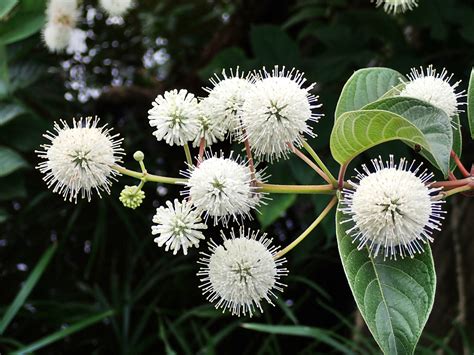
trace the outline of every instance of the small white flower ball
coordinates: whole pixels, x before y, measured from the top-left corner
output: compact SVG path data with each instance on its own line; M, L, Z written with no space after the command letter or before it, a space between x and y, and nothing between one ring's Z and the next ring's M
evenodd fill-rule
M294 70L288 71L275 67L271 73L264 70L260 74L263 78L255 83L247 92L245 101L242 108L242 125L244 132L241 140L248 139L251 147L257 159L264 159L270 162L286 156L291 151L288 144L301 145L303 133L313 137L315 136L309 124L310 120L316 122L320 115L312 111L322 105L317 104L317 98L308 92L313 88L313 84L305 88L303 86L306 80L300 72Z
M131 8L132 4L132 0L100 0L100 6L111 16L122 16Z
M442 110L451 118L460 112L458 106L463 103L459 102L460 98L465 97L465 92L456 92L456 88L460 85L460 81L450 84L453 75L449 75L445 68L438 74L431 64L426 70L426 74L422 67L419 71L413 68L408 76L410 80L406 84L405 88L400 92L400 96L415 98L429 103L434 106Z
M431 236L434 230L439 230L443 217L441 207L442 201L434 200L431 195L440 189L430 188L428 181L434 176L424 171L420 172L421 164L414 168L414 163L408 165L405 159L401 159L397 167L392 156L390 156L390 161L384 163L381 158L372 160L375 172L372 172L363 164L364 173L358 173L356 182L348 181L354 189L344 189L340 210L351 218L341 223L353 222L354 226L346 232L359 242L358 249L366 247L375 258L381 251L385 257L396 258L398 253L402 258L408 254L411 258L416 253L423 252L422 244L433 240Z
M158 141L163 140L171 146L175 145L182 146L190 141L194 141L198 135L199 131L198 114L199 116L198 102L194 95L186 90L177 90L167 91L162 95L158 95L154 102L152 103L153 107L148 111L149 125L157 128L153 133L156 137Z
M241 116L242 106L245 100L245 95L252 86L252 78L241 73L237 67L235 73L231 70L229 76L223 69L222 74L222 78L217 75L210 79L212 87L204 88L209 94L206 100L206 111L211 119L218 122L229 135L233 138L241 134Z
M69 26L61 24L47 23L42 33L44 42L51 53L52 52L61 52L68 47L71 37L73 29Z
M198 261L202 266L197 275L201 277L201 286L203 293L211 303L215 303L216 308L231 311L232 315L252 315L257 308L262 312L261 302L264 300L273 305L272 298L277 298L273 290L283 291L284 284L279 282L280 278L287 275L289 271L281 266L287 261L283 259L273 259L278 249L271 245L271 240L264 234L259 237L259 233L248 230L247 234L242 227L237 238L232 230L229 240L221 231L224 242L221 246L212 241L209 244L210 254L202 253L204 256Z
M231 216L237 223L245 217L251 217L250 212L258 207L261 202L262 195L254 185L252 179L250 168L245 162L241 162L238 158L233 159L232 152L229 158L219 157L208 157L197 166L190 167L188 171L183 172L184 176L188 177L187 185L188 189L187 192L192 202L198 211L205 213L206 218L213 217L215 225L220 220L226 225Z
M46 160L37 165L41 173L45 174L44 179L54 192L63 195L65 200L76 201L78 197L85 198L90 201L92 192L95 190L100 197L102 191L109 193L111 182L118 173L111 167L121 161L120 155L125 154L120 146L123 139L117 139L118 135L110 135L111 129L107 129L106 126L98 127L99 119L88 117L84 119L74 120L71 128L65 121L60 121L61 125L57 123L54 124L54 132L48 132L43 136L52 142L42 145L43 151L37 151L39 157Z
M166 201L166 209L164 206L157 208L156 213L153 218L153 222L157 224L152 227L152 234L160 236L154 239L160 248L165 244L165 251L172 250L174 255L182 248L184 255L187 255L188 249L192 247L199 247L199 241L205 238L201 231L208 228L201 220L200 215L193 207L192 203L185 201L181 202L175 198L174 203Z
M224 141L227 129L223 123L224 121L219 118L222 118L214 115L214 111L207 97L199 102L198 107L198 117L197 115L198 127L199 127L197 136L193 142L193 147L199 147L202 139L204 139L205 147L208 147L215 143L219 141Z
M413 8L418 6L417 0L376 0L376 6L378 7L383 5L383 7L384 11L390 14L396 14L405 12L408 10L412 10ZM371 0L372 3L375 0Z

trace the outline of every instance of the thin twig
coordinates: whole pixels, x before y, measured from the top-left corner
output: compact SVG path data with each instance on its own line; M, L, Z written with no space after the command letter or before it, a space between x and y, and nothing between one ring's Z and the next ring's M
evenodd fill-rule
M312 161L304 154L291 143L287 143L288 146L292 151L295 154L301 159L309 166L319 174L327 183L332 185L332 182L330 178Z

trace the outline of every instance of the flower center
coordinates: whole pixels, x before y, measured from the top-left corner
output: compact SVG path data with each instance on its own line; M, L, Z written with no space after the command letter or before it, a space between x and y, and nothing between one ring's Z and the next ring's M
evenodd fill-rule
M246 263L244 262L237 262L232 266L231 271L234 273L239 277L239 282L247 283L248 279L253 278L253 276L251 272L252 267Z
M278 121L280 122L284 120L288 120L289 119L280 112L288 106L287 104L286 104L279 107L276 102L272 101L270 101L270 105L271 106L267 107L268 111L264 113L267 115L267 121L271 118L273 117Z

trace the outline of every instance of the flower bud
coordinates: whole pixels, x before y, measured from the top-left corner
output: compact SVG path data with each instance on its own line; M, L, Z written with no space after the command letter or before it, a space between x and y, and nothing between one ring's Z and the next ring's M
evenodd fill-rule
M137 186L125 186L123 190L121 191L119 199L125 207L132 208L130 209L135 209L140 206L145 197L145 195L144 191L140 190L139 190Z

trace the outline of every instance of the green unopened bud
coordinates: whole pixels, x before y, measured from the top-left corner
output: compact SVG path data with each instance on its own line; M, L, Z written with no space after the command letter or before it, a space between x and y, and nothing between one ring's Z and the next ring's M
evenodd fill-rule
M137 186L125 186L123 190L121 191L119 199L125 207L131 208L134 209L140 206L145 197L145 195L144 191L140 190L138 190Z
M133 156L133 157L136 161L140 162L144 160L144 153L141 151L136 151Z

